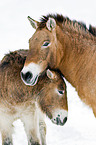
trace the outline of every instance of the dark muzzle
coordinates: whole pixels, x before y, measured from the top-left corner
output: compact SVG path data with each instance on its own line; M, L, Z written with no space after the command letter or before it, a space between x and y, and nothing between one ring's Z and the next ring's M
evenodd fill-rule
M24 82L29 83L30 83L31 80L33 76L31 72L29 72L25 73L21 72L21 77Z
M66 122L67 121L67 117L66 116L62 122L58 116L56 119L56 124L59 125L63 126Z

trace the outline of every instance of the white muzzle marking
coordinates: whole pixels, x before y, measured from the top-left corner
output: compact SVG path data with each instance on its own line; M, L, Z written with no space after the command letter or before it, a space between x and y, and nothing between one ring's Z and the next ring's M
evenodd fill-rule
M31 77L30 82L26 82L22 77L23 82L27 85L29 85L33 86L37 83L39 75L41 71L41 69L39 65L34 63L30 63L29 65L25 66L24 67L21 72L24 74L27 74L25 73L30 72L32 75L32 79Z

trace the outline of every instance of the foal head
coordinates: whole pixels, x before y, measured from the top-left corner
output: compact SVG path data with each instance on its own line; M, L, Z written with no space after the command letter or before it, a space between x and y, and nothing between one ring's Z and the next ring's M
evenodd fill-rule
M52 68L55 66L56 62L56 49L57 45L56 34L56 22L54 18L48 17L50 18L45 18L42 22L38 22L29 17L28 18L31 24L36 30L35 34L30 38L29 43L29 52L25 62L25 64L22 70L21 75L22 79L26 85L35 85L37 83L38 77L49 65L51 69ZM44 24L44 28L43 25ZM43 22L44 20L44 23Z
M59 73L52 71L51 72L48 68L47 73L47 78L46 82L45 82L43 87L40 91L37 98L37 103L38 101L39 106L43 112L44 113L50 118L52 122L58 125L64 125L67 120L68 114L67 96L66 85L63 79L60 75Z
M27 105L30 109L30 106L28 105L33 105L29 102L35 102L37 103L41 111L47 115L52 121L54 123L60 125L65 125L63 124L67 121L68 113L67 96L66 85L62 76L63 75L57 72L58 71L53 71L48 69L45 73L40 76L39 79L38 83L34 86L33 87L29 86L26 86L22 81L20 77L20 72L24 64L26 57L28 51L26 50L18 50L20 51L16 51L5 56L2 61L0 67L0 75L1 83L0 87L2 96L1 99L4 101L1 101L1 105L6 99L7 105L9 104L9 108L11 108L11 104L16 107L17 106L18 108L18 105L22 107L23 106L24 106L26 110ZM3 83L3 87L2 89L2 85ZM7 98L6 96L7 93Z

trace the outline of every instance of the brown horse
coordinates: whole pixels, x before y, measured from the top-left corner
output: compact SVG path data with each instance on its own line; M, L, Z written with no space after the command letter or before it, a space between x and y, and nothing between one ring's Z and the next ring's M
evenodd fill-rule
M88 30L84 24L76 21L72 21L68 18L57 14L58 15L51 15L45 16L40 20L42 21L38 22L29 17L28 18L31 24L36 30L35 34L30 38L29 43L29 50L27 58L25 62L24 67L22 70L23 75L22 77L23 81L28 85L33 85L37 83L38 78L45 69L49 67L55 70L57 69L61 71L61 72L64 76L76 89L81 99L92 108L95 115L96 117L96 28L91 27L90 25L89 30ZM26 81L23 77L25 74L26 78ZM30 75L27 76L26 75L29 72Z
M38 82L34 87L28 86L26 86L23 82L20 77L20 73L23 67L28 51L26 50L20 50L11 53L5 56L1 62L0 67L0 129L2 136L2 144L5 145L12 145L12 134L13 130L12 125L13 121L14 121L19 118L24 123L25 129L28 139L28 143L31 145L41 145L39 144L45 145L46 143L46 128L44 120L44 114L45 114L50 118L52 122L58 125L64 125L67 120L67 111L68 113L67 99L66 94L67 96L66 87L66 86L62 77L58 72L50 71L52 70L47 70L47 74L46 76L46 72L40 77Z

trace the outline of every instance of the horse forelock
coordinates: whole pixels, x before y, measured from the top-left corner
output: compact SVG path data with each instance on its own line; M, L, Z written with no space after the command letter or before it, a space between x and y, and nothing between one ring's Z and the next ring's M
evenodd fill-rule
M90 25L91 27L90 26L88 30L86 24L82 23L84 22L79 22L75 20L71 21L73 20L71 20L67 17L65 17L61 14L62 15L58 14L49 14L46 16L42 16L41 20L40 18L40 24L39 22L38 28L41 29L45 27L46 27L46 22L48 21L49 17L54 18L57 24L57 25L61 23L64 23L62 24L66 26L66 25L70 26L69 25L73 27L79 31L80 33L80 30L84 30L83 31L91 33L91 34L96 36L96 28L95 28Z

